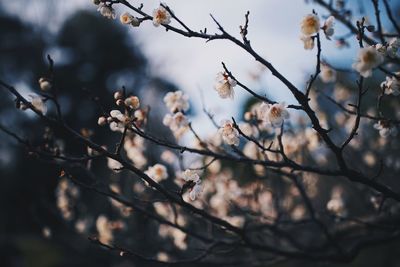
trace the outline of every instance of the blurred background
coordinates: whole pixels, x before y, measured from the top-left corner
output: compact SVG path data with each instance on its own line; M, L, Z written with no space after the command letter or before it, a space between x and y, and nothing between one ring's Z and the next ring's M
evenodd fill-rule
M60 90L60 99L67 122L75 129L96 129L98 142L111 145L119 138L97 127L97 119L101 111L91 100L95 95L109 110L113 105L113 92L123 86L130 92L141 96L142 102L160 109L152 114L152 127L160 123L163 107L162 98L167 91L180 89L189 94L190 98L204 101L192 101L190 113L194 128L201 134L207 134L212 126L201 110L203 104L216 116L216 120L242 116L244 108L250 105L249 95L237 89L234 101L218 99L213 87L215 74L222 70L221 61L225 62L236 77L262 95L266 94L276 100L292 103L293 99L282 84L244 52L232 45L222 41L215 41L206 43L202 40L190 39L156 28L150 23L145 23L138 28L124 27L118 20L110 21L102 17L90 0L15 0L0 2L0 78L13 85L26 96L39 90L37 80L48 72L46 57L49 53L54 60L56 80ZM57 207L56 194L60 169L29 157L26 150L0 132L0 266L152 266L145 263L133 263L90 243L84 236L79 234L61 216ZM166 2L179 17L194 29L208 28L209 33L217 30L208 14L213 14L228 32L237 33L239 25L243 24L245 11L250 10L249 38L256 51L266 58L291 81L301 88L315 67L315 51L305 51L300 40L300 20L314 9L323 17L328 14L325 10L301 0L217 1L170 1ZM9 94L0 91L0 122L38 145L47 133L43 124L29 112L15 112L15 104ZM319 263L314 266L400 266L397 255L400 251L400 243L394 242L363 251L353 264L339 265ZM330 59L329 63L339 68L349 68L356 54L356 42L351 39L350 46L344 49L337 49L335 41L322 39L323 58ZM130 244L134 247L140 244L149 251L158 252L154 242L157 238L142 231L132 234ZM113 213L109 202L91 194L82 193L103 212ZM354 16L372 10L369 1L355 1L348 1L349 6L354 6ZM274 266L311 266L306 263L292 261L280 263ZM158 149L154 147L148 150L150 161L157 162ZM158 5L159 1L146 1L144 9L150 11ZM348 32L338 23L336 35L344 35ZM157 128L158 134L171 137L170 131ZM65 145L72 152L80 152L81 147L68 146L68 139ZM377 87L383 76L371 81L371 87ZM147 225L146 218L136 220L136 225ZM352 77L344 74L340 76L344 83ZM87 207L81 205L78 212L85 213ZM107 172L99 166L99 173L106 174ZM117 7L118 14L126 10ZM398 7L394 14L400 15ZM323 90L325 85L317 83Z

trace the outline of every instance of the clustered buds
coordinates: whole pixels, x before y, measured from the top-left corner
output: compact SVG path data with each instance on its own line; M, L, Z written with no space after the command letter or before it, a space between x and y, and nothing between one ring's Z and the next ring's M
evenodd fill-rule
M114 94L114 98L116 105L125 109L125 113L123 113L119 110L113 110L110 112L110 116L100 116L97 122L99 126L104 126L109 123L111 131L117 131L124 132L125 127L129 127L131 123L136 122L140 123L144 121L145 114L139 109L140 105L140 99L136 96L131 96L125 97L125 94L121 91L116 91Z
M174 92L168 92L165 96L163 100L167 107L171 113L164 116L163 123L164 125L169 127L174 134L175 138L179 139L188 129L189 122L184 113L186 111L189 109L189 100L188 96L181 91L176 91Z
M164 6L160 5L159 7L153 10L153 15L152 22L153 20L153 25L157 27L161 25L168 25L171 21L171 15L169 11ZM109 19L116 19L116 14L115 10L112 6L112 3L108 4L99 0L93 0L93 4L97 5L99 13L103 16ZM130 25L134 27L139 27L143 19L134 16L127 12L125 12L120 15L120 22L125 25Z

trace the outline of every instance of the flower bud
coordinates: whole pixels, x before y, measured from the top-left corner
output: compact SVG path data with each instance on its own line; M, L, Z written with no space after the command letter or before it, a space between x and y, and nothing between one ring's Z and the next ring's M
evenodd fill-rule
M39 85L42 91L48 91L50 90L52 86L50 81L49 80L49 79L42 77L41 77L38 82L39 82Z
M116 100L124 98L123 97L123 93L120 91L116 91L114 94L114 99Z
M124 105L124 101L122 99L118 99L116 102L116 105L119 106L123 106Z
M98 125L103 126L107 124L107 118L103 116L102 116L98 118Z

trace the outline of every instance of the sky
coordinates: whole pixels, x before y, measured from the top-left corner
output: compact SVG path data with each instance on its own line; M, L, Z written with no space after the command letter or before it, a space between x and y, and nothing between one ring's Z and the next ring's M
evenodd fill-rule
M219 98L214 88L215 75L222 70L221 61L225 62L227 66L240 81L262 95L267 94L277 101L284 101L289 104L294 103L293 99L285 86L267 71L263 71L261 67L247 52L225 40L218 40L209 42L199 39L187 38L172 32L167 32L161 27L154 27L150 21L137 28L130 27L132 38L141 48L150 61L150 71L167 79L189 94L197 114L192 120L199 125L208 124L205 115L201 114L200 91L201 89L206 107L216 114L216 121L239 116L240 107L248 97L248 93L236 87L234 100ZM210 34L218 31L209 14L213 15L231 35L239 37L239 25L243 24L245 11L250 10L249 32L248 36L254 49L294 84L300 88L304 88L307 78L315 70L316 50L304 50L300 37L300 23L303 17L312 12L313 7L322 18L326 18L327 12L302 0L218 0L186 1L178 0L166 0L165 3L174 11L176 15L190 27L197 30L206 28ZM79 9L96 10L91 0L70 0L66 1L52 0L14 0L3 3L7 10L25 20L47 28L52 32L56 32L65 18ZM348 64L348 68L356 55L355 48L344 50L335 49L334 42L322 38L322 58L335 58L334 64ZM160 4L158 0L146 0L143 10L149 13ZM345 34L348 32L337 22L336 34ZM122 7L117 9L117 15L129 10ZM251 77L261 73L260 79L256 81ZM200 127L199 132L207 131L208 127ZM118 19L109 23L120 23ZM141 2L129 1L134 4Z

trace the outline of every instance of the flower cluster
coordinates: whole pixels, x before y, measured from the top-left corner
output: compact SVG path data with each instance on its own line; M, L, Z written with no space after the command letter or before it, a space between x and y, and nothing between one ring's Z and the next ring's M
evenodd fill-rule
M316 34L320 31L318 30L322 29L327 39L330 40L334 33L334 27L333 29L335 18L332 16L328 17L323 26L321 28L319 17L315 14L309 14L305 16L301 22L301 31L302 35L300 39L304 44L304 49L309 50L313 49L314 47L314 41Z
M168 92L164 98L164 102L168 108L171 113L169 113L164 116L163 123L164 125L169 127L174 134L175 138L179 139L188 129L189 122L187 118L184 113L186 111L189 109L189 100L188 96L181 91L176 91L174 92Z
M168 25L171 21L171 14L164 6L160 5L159 7L153 10L153 25L157 27L161 25ZM97 11L103 16L109 19L116 19L116 14L115 10L112 6L112 3L108 4L99 0L93 0L93 3L98 6ZM125 12L120 15L120 22L125 25L130 25L134 27L139 27L143 19L136 17L127 12Z
M98 125L103 126L109 124L110 130L118 132L124 132L125 128L131 127L133 122L137 123L144 120L143 115L142 117L142 112L144 112L139 109L140 105L139 97L135 96L124 97L124 95L120 90L114 93L114 98L116 102L116 105L124 108L125 112L123 113L119 110L111 110L108 117L104 116L98 117Z

